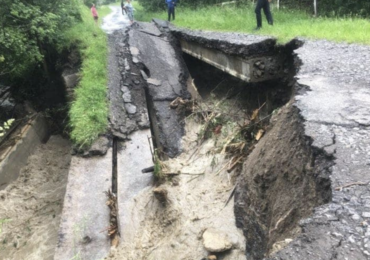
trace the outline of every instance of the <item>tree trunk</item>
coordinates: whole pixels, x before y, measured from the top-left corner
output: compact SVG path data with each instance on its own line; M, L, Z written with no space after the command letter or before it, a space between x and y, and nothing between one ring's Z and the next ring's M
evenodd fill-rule
M313 2L314 8L314 15L316 18L317 14L317 0L314 0L314 4Z
M280 0L277 0L277 8L279 11L280 5Z

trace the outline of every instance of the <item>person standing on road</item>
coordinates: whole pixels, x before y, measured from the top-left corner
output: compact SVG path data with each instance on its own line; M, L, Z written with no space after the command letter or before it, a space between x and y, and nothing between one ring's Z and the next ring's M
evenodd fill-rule
M166 3L168 8L168 20L169 22L172 14L172 20L175 20L175 12L176 0L165 0Z
M262 26L262 20L261 13L261 9L263 9L265 15L268 22L268 24L273 25L273 20L272 15L270 9L270 4L271 0L258 0L256 6L255 10L257 23L257 28L256 26L255 30L259 30Z
M134 21L134 9L131 3L130 4L130 0L126 0L126 2L123 8L124 8L125 12L126 12L129 19L132 25Z
M91 11L93 17L96 25L98 24L98 14L96 9L95 4L92 4Z

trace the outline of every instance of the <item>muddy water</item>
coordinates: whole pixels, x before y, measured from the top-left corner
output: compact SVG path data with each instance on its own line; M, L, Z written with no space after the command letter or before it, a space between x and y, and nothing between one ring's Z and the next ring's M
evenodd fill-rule
M54 252L58 237L58 230L63 201L66 185L68 172L71 156L71 143L59 136L52 136L49 140L47 144L43 144L36 148L33 155L29 157L27 165L22 168L19 178L0 192L0 259L27 259L31 260L48 259L53 259Z
M101 27L107 34L111 34L112 33L116 30L122 29L129 25L130 23L129 19L128 19L127 15L122 15L122 12L120 7L116 6L110 6L112 12L103 19L103 23Z

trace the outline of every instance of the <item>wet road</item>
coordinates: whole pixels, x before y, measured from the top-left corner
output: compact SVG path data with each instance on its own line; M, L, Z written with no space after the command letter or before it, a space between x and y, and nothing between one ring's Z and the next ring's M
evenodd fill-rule
M117 30L124 28L130 24L130 22L126 14L122 16L122 12L120 7L118 6L110 6L112 12L103 19L102 29L108 34L110 34Z

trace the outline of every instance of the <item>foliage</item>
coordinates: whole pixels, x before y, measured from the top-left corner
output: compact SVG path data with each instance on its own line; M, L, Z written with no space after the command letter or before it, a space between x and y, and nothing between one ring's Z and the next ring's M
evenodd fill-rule
M300 36L313 39L325 39L337 41L344 41L350 43L356 42L370 45L370 38L367 32L370 31L370 24L368 20L359 18L327 18L323 17L315 18L302 11L282 9L278 11L274 6L272 9L274 20L274 26L269 26L265 20L263 22L263 27L259 32L252 31L256 26L256 20L254 10L252 6L237 7L225 7L214 6L210 7L204 7L196 9L178 7L176 19L173 23L178 26L193 29L225 31L231 31L247 33L270 35L277 37L282 42L288 41L295 37ZM167 19L167 12L147 12L136 3L136 19L144 21L149 21L154 17L162 19Z
M317 0L318 11L319 15L332 16L353 16L370 17L370 0ZM287 8L306 11L313 14L313 4L314 0L279 0L280 4L281 8ZM195 8L207 6L216 5L219 3L232 1L230 0L189 0L185 1L177 0L179 5L191 8ZM140 0L140 4L144 7L145 10L150 12L164 10L166 7L165 0ZM256 2L256 0L239 0L235 2L239 5L252 4ZM278 0L274 0L271 2L276 3Z
M337 16L341 17L346 16L351 16L370 17L370 1L366 0L317 0L318 15L331 16ZM300 9L306 10L312 13L313 7L313 0L280 0L280 6L284 7Z
M15 120L16 119L11 118L13 119L10 119L3 123L3 126L0 126L0 137L4 136L7 131L8 130L9 130L11 126Z
M185 1L181 0L173 0L177 2L177 6L185 6L194 8L196 7L209 5L213 5L218 3L225 2L225 0L189 0ZM165 10L166 8L165 0L140 0L140 4L144 7L145 10L150 11L154 11Z
M53 45L59 41L63 30L79 19L79 14L76 8L77 0L58 0L54 1L40 0L35 0L31 1L25 0L0 0L0 21L1 25L0 30L0 75L9 78L20 77L28 70L41 65L48 51L48 46Z
M97 138L99 134L105 131L108 123L108 106L106 97L107 85L107 38L105 33L95 25L88 8L81 6L79 9L82 15L82 21L71 28L65 34L65 38L69 41L63 45L73 46L77 43L82 55L81 79L78 86L75 90L75 100L72 104L69 113L71 130L71 139L77 144L82 146L89 145Z

